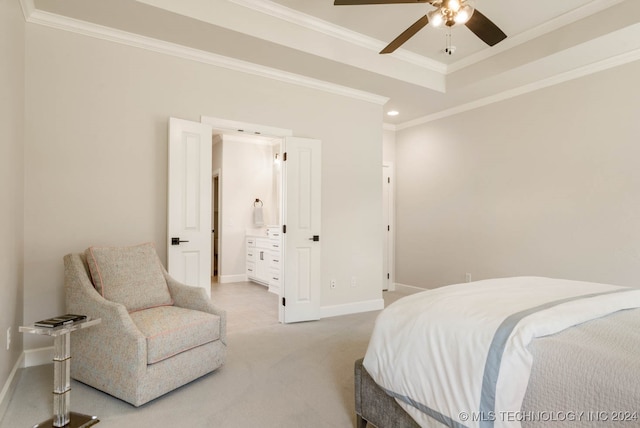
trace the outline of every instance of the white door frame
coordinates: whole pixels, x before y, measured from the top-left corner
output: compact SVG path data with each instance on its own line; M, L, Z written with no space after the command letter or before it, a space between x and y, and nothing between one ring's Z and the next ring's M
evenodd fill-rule
M212 268L212 276L214 269L218 274L218 282L221 274L220 268L221 264L221 255L220 250L222 243L222 237L220 233L221 229L222 219L221 200L222 202L222 177L220 168L216 168L212 173L212 194L213 192L213 183L216 177L218 178L217 199L217 205L219 210L218 217L218 222L212 225L215 231L214 239L216 236L218 240L218 258L216 262L216 266ZM212 247L212 257L214 253L213 245ZM212 205L212 213L213 215L214 209ZM212 222L213 224L213 216L212 214Z
M383 284L388 283L388 291L393 291L396 289L395 284L395 174L393 162L384 162L382 167L383 177L383 185L388 185L388 206L383 206L383 209L388 209L388 225L389 229L388 234L388 264L383 271ZM389 178L389 182L385 183L387 177ZM385 278L389 273L389 279Z
M201 123L210 125L215 131L220 131L223 135L225 132L234 134L241 133L248 135L262 136L278 138L293 137L293 131L289 129L273 127L237 121L233 121L225 119L206 116L201 116Z

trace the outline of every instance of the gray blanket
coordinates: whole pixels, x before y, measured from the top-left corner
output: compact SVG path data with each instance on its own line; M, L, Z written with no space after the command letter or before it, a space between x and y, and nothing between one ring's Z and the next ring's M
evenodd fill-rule
M532 371L521 414L509 416L521 418L523 427L548 426L555 428L571 427L640 426L640 309L621 311L606 317L588 322L556 334L534 340L529 347L534 357Z

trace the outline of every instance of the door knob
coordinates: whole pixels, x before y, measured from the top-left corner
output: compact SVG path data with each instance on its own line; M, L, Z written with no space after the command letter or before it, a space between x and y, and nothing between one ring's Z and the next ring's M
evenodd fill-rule
M172 237L171 240L171 245L179 245L180 243L189 242L188 240L180 240L180 238L178 237Z
M319 242L319 235L313 235L313 237L309 238L309 240L317 242L318 240Z

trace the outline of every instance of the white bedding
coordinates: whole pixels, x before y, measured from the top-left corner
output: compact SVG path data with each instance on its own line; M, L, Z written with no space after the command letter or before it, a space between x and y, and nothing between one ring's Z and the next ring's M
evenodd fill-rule
M445 425L459 427L520 427L520 411L533 360L526 346L535 338L557 333L569 327L625 309L640 307L640 289L593 283L534 277L516 277L481 281L444 287L405 297L386 308L378 317L364 361L364 366L373 379L391 395L423 427Z

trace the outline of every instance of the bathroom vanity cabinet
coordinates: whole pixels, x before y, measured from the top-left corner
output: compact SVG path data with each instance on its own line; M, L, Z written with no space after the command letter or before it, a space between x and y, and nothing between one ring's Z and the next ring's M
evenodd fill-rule
M282 254L281 247L281 231L279 226L271 226L267 228L267 235L248 235L246 238L246 271L248 280L259 283L268 287L269 291L279 293L281 281L281 268L282 262L281 258Z

